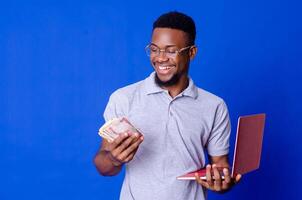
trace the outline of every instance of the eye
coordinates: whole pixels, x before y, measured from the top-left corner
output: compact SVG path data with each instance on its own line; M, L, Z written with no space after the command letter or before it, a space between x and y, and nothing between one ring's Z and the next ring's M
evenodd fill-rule
M173 48L167 48L165 51L167 52L165 53L174 54L177 52L177 49Z
M150 46L150 50L153 54L154 53L158 51L158 48L154 46Z

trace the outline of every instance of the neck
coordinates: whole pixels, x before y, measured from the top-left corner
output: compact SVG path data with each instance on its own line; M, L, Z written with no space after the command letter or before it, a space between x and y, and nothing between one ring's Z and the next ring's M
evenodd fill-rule
M181 76L179 80L175 85L169 86L162 86L162 88L168 90L169 93L172 98L176 97L179 94L188 87L189 83L189 80L187 75L183 75L185 76Z

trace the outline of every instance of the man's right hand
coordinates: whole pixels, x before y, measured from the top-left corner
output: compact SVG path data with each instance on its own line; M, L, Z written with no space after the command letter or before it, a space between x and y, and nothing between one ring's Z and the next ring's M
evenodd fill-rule
M132 160L139 146L142 142L143 138L142 134L136 133L127 132L121 134L113 141L108 144L107 153L108 158L109 158L114 166L119 166Z

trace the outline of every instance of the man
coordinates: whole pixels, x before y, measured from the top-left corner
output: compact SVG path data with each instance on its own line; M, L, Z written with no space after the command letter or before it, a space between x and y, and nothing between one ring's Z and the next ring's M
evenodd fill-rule
M111 143L103 140L101 148L94 161L99 172L105 176L116 175L125 164L126 172L120 196L121 200L169 200L206 199L206 190L208 189L219 192L227 191L240 179L240 175L235 178L230 177L228 158L229 145L230 125L227 107L222 99L195 86L193 82L188 76L189 64L196 54L195 37L196 33L194 21L187 15L177 12L169 12L159 17L153 24L152 42L145 48L155 71L149 77L144 80L117 90L111 96L103 116L107 121L115 117L125 116L143 134L123 133ZM205 167L205 153L208 153L210 164L206 165L207 173L207 180L203 181L196 175L197 181L180 181L175 177ZM225 179L223 181L217 167L222 167Z

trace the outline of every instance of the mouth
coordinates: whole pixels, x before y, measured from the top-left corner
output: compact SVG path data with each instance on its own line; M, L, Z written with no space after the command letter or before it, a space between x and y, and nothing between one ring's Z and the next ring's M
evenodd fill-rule
M166 74L170 72L174 67L175 69L175 65L156 65L157 71L158 73L162 74Z

